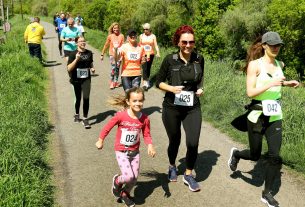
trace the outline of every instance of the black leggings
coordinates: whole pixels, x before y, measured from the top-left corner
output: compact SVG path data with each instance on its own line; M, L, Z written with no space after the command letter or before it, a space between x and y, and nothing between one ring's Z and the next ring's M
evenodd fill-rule
M87 79L81 82L72 82L73 86L76 100L75 101L75 114L79 114L79 112L81 100L82 94L83 96L83 116L86 117L88 116L89 106L89 100L91 85L91 80L89 79Z
M59 51L62 51L62 41L60 39L61 34L59 32L58 34L58 38L59 44L58 45Z
M131 88L134 87L139 87L141 83L141 76L130 76L132 77L127 76L123 76L122 78L121 76L122 84L124 91L126 91Z
M151 70L152 62L153 64L154 55L150 55L150 60L146 62L142 65L143 71L143 80L147 81L148 80L149 80Z
M162 120L166 130L169 139L168 154L169 162L171 165L175 165L175 163L181 141L181 123L182 123L186 136L186 144L187 148L186 159L186 168L190 170L194 169L194 168L198 153L198 147L201 128L201 124L202 120L201 111L200 107L193 108L188 110L188 107L175 107L177 108L169 107L164 107L162 114Z
M269 117L263 116L259 118L257 123L253 123L248 120L248 136L250 149L242 150L243 151L238 151L233 155L237 158L248 160L257 161L261 157L262 145L262 139L264 134L267 141L268 151L264 162L265 170L265 190L270 191L274 181L276 175L279 171L281 167L282 161L280 154L279 156L282 140L282 119L274 122L269 122Z

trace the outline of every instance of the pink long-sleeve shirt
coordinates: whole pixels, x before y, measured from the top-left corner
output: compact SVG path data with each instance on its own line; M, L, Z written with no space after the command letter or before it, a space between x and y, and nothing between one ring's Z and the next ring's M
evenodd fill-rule
M118 126L116 134L115 143L114 147L115 151L132 150L138 150L140 145L140 135L142 130L142 132L145 144L152 144L152 140L150 132L150 121L147 115L141 113L140 117L136 119L132 118L128 115L127 110L121 111L116 113L110 120L102 129L99 136L100 139L104 140L114 126L116 125Z

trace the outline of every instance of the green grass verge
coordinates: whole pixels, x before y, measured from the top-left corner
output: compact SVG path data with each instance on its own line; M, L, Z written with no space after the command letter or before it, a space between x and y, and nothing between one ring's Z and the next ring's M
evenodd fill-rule
M23 34L28 22L27 20L23 21L22 22L20 17L11 20L12 26L12 31L8 34L6 44L0 45L0 107L3 111L0 114L0 129L0 206L6 207L19 206L53 206L53 188L50 180L51 170L47 163L46 151L48 142L47 137L50 127L48 122L47 109L47 104L45 95L47 80L47 73L37 60L30 57L26 44L23 43Z

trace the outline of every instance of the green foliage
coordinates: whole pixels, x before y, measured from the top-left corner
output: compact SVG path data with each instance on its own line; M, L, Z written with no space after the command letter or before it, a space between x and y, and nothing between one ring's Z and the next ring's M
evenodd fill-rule
M224 54L225 42L224 42L220 32L219 33L219 28L218 23L222 15L227 9L230 4L231 6L231 0L198 0L195 18L192 24L196 32L196 44L199 49L204 55L209 57L213 59L221 58Z
M42 2L40 1L36 3L32 6L32 14L36 15L37 16L48 16L48 4L46 2Z
M104 26L103 21L105 17L106 4L106 0L93 0L89 5L84 8L86 8L83 16L85 25L90 26L90 28L95 29L104 29Z
M271 21L270 29L276 31L280 34L283 39L285 44L282 50L281 54L281 58L286 64L288 70L290 74L296 71L298 75L290 77L296 79L303 78L304 74L305 50L304 51L305 33L305 0L301 0L297 1L291 0L286 1L282 0L273 0L269 6L268 14L267 14Z
M267 17L267 6L271 0L242 0L234 7L233 7L224 14L220 22L219 27L223 37L226 44L225 51L225 56L235 60L245 59L249 45L259 36L263 34L267 29L270 22Z
M50 183L50 176L51 170L46 163L45 153L47 141L47 135L49 128L48 119L46 110L45 87L47 76L46 72L37 59L31 58L22 37L26 25L28 21L21 21L20 18L10 20L13 26L5 44L0 45L0 91L5 91L5 93L0 93L0 108L2 109L0 127L0 206L8 207L13 206L23 206L27 207L38 206L53 206L53 189Z

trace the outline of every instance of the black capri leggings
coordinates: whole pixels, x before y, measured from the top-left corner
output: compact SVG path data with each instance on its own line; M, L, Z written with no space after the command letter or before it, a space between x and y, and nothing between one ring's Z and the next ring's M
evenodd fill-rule
M123 76L122 78L121 76L122 84L124 91L125 91L133 87L140 87L141 81L141 76Z
M198 147L202 120L201 111L200 107L193 108L189 109L188 107L164 107L162 114L162 120L166 130L169 139L168 154L169 161L171 165L175 165L175 163L181 141L181 123L182 123L186 136L186 144L187 148L186 159L186 168L190 170L194 169L194 168L198 153Z
M147 81L148 80L149 80L151 69L152 64L154 59L154 55L150 55L150 60L146 62L142 65L143 71L143 80Z
M79 114L80 105L81 101L81 97L83 96L83 116L86 117L88 116L89 106L89 99L91 87L91 81L90 79L86 79L86 80L79 82L74 82L72 83L74 90L76 100L75 101L75 114Z

